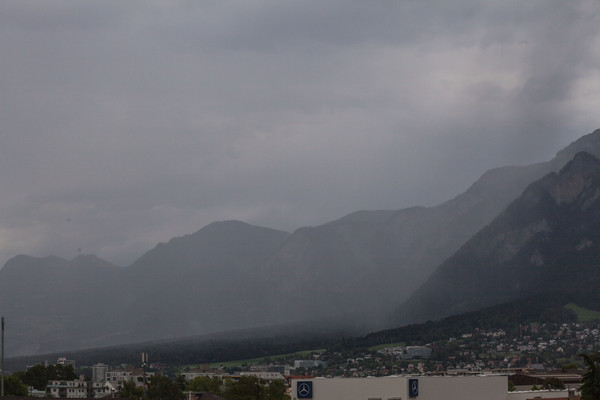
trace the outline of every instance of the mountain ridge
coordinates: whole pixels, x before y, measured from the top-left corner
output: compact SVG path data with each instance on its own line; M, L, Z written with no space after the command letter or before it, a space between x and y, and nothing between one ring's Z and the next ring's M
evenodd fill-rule
M524 192L488 225L482 229L436 270L433 274L398 311L398 318L404 322L419 322L425 317L435 319L488 306L547 291L558 290L576 290L578 285L582 288L590 288L591 283L600 280L600 272L594 266L600 259L594 252L599 246L595 239L600 230L600 159L581 151L557 173L553 172L530 184ZM566 269L565 264L576 267Z
M579 148L592 149L595 156L600 156L600 128L557 152L557 156L550 161L523 166L511 166L495 168L486 172L464 192L434 207L411 207L399 210L359 211L319 226L302 228L294 231L278 254L273 255L261 269L261 273L271 277L268 287L276 287L273 298L286 296L286 300L280 309L293 309L296 315L309 316L316 309L329 316L339 315L340 310L354 310L356 314L372 315L376 319L384 316L409 297L442 262L460 248L469 238L486 225L526 188L529 183L563 166L568 155L574 155ZM346 287L347 295L332 298L327 290L341 290ZM311 241L318 241L317 245L311 245ZM309 282L319 282L312 287ZM275 282L283 282L278 288ZM325 240L332 245L324 246ZM347 254L355 254L351 259Z
M184 336L202 331L201 320L209 316L216 321L220 306L226 313L224 296L233 285L240 285L247 273L247 269L261 262L264 257L280 246L288 233L239 222L214 223L194 233L157 246L128 267L117 267L95 256L80 256L67 260L55 256L39 257L21 255L10 259L0 271L0 312L20 335L13 338L9 353L22 354L46 352L52 349L69 349L118 344L125 342ZM243 313L235 312L235 308L243 309L243 298L239 298L238 303L229 305L233 318L245 319ZM223 270L214 268L214 263L228 267L221 280L207 279L211 275L219 275ZM226 330L235 326L213 322L213 331ZM203 259L196 258L198 252L203 253L209 250L213 252ZM160 256L145 261L144 256L158 252ZM173 245L184 253L169 252ZM200 236L211 241L200 243L196 239ZM222 235L205 234L221 230ZM225 235L233 229L237 235ZM219 253L228 256L219 258ZM232 249L238 243L237 250Z
M51 275L52 267L31 281L18 274L20 268L0 268L0 312L10 317L25 334L14 342L15 352L28 353L57 349L110 345L122 342L162 339L235 329L269 326L274 321L284 324L333 319L363 331L389 325L385 318L427 280L436 268L463 246L523 192L530 183L564 166L567 158L581 148L592 149L594 156L600 156L600 129L561 149L555 158L547 162L523 166L499 167L486 172L463 193L434 207L412 207L399 210L358 211L318 226L300 228L291 233L255 226L238 221L223 221L210 224L193 233L158 244L127 267L109 268L107 273L92 267L84 277L82 269L66 269L67 273ZM14 265L26 261L44 263L41 259L18 256L5 265ZM104 264L103 259L81 257L78 262ZM44 261L64 266L72 262L54 257ZM543 224L531 229L544 230Z

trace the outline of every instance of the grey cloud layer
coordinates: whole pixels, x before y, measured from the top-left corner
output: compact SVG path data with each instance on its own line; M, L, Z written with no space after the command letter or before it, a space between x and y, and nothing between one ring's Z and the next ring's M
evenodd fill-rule
M0 18L0 142L0 187L0 263L19 253L72 257L82 250L124 265L160 240L194 231L214 220L235 219L288 230L333 219L358 209L400 208L416 204L433 205L461 192L486 169L501 165L542 161L573 139L600 126L596 108L600 98L599 9L597 1L383 2L149 2L5 1Z

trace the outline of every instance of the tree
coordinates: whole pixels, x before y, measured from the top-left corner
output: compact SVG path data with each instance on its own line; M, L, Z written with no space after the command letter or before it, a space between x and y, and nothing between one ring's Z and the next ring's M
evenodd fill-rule
M181 400L185 397L178 384L174 382L166 376L162 375L156 375L152 377L148 386L147 395L147 399L166 400Z
M179 387L181 391L182 391L186 390L187 382L185 376L181 374L180 374L176 377L175 382Z
M123 386L119 390L119 397L131 400L141 399L143 395L143 388L137 386L132 378L128 380L123 382Z
M206 376L202 376L194 378L187 386L185 390L200 392L207 392L219 395L223 392L221 388L223 384L221 379L217 377L210 378Z
M242 376L238 382L227 379L223 396L228 400L264 400L265 389L258 378L253 376Z
M514 384L510 379L508 382L508 391L511 392L516 390L516 386Z
M286 387L283 380L272 380L269 384L266 390L267 393L266 398L268 400L289 400L290 398L286 393Z
M584 354L580 354L580 357L582 357L588 371L583 375L582 384L580 388L582 400L600 400L600 352L590 355Z
M573 362L574 363L571 363L563 364L561 367L562 372L566 372L575 371L578 369L577 364Z
M29 386L31 386L38 390L45 390L48 383L48 372L46 367L40 363L29 368L24 374L22 380L23 383Z
M33 387L38 390L45 390L49 380L74 380L79 378L71 365L52 365L47 367L42 364L37 364L28 369L22 376L22 382L27 385Z
M78 375L76 374L74 369L72 365L64 365L59 364L55 365L51 365L47 367L48 375L48 380L74 380L79 379Z
M6 396L28 396L29 393L27 387L18 377L11 375L4 377L4 388Z
M559 378L555 377L547 377L549 378L545 378L542 384L542 388L545 389L558 389L562 390L566 388L564 384Z

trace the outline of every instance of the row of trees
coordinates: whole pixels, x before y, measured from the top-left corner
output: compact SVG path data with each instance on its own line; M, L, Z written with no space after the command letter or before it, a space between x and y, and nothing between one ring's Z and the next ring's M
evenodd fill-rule
M132 381L125 382L119 396L127 399L172 400L185 399L184 391L209 392L223 397L228 400L286 400L290 398L286 394L286 387L283 381L273 381L267 384L255 377L243 377L238 381L227 379L223 380L219 378L199 377L187 383L182 375L173 380L164 375L155 375L149 381L146 392ZM42 364L38 364L24 371L20 371L10 376L5 377L5 394L9 396L28 396L28 387L33 387L38 390L45 390L49 380L74 380L79 378L71 365L54 365L46 366Z
M286 393L286 386L282 380L274 380L265 385L257 377L247 376L242 376L239 381L235 381L227 379L223 382L220 378L216 377L211 378L207 377L198 377L193 380L187 385L186 389L193 391L209 392L223 396L228 400L288 400L289 396Z
M256 377L247 376L241 377L239 381L228 379L223 380L217 377L198 377L188 383L181 375L174 381L163 375L156 375L150 379L145 396L142 388L136 386L133 381L125 382L119 396L131 400L147 399L152 400L181 400L185 398L183 391L209 392L223 397L228 400L290 400L286 392L286 387L283 381L277 380L266 384Z
M600 400L600 351L590 355L584 354L580 354L587 368L587 372L583 375L583 379L581 389L581 400Z
M13 375L9 376L4 376L4 392L6 396L27 396L29 393L26 385L22 383L20 379Z
M72 365L63 365L59 364L46 366L42 364L38 364L29 368L25 371L16 372L14 375L18 378L27 386L31 386L38 390L45 390L49 381L54 380L74 380L79 378Z
M12 396L28 396L28 387L33 387L38 390L45 390L47 385L50 380L70 380L79 379L71 365L54 365L46 366L42 364L37 364L24 371L19 371L10 376L5 377L5 395Z

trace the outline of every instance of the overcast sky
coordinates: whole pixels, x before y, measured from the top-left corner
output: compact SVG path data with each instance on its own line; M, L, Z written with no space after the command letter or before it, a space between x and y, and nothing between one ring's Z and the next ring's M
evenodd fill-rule
M18 254L72 258L80 254L94 254L120 265L127 265L159 242L194 231L211 222L230 219L291 231L302 226L319 225L360 209L398 209L415 205L433 206L462 192L488 168L548 160L571 141L600 127L600 3L596 1L532 0L448 1L103 1L3 0L0 13L0 263Z

